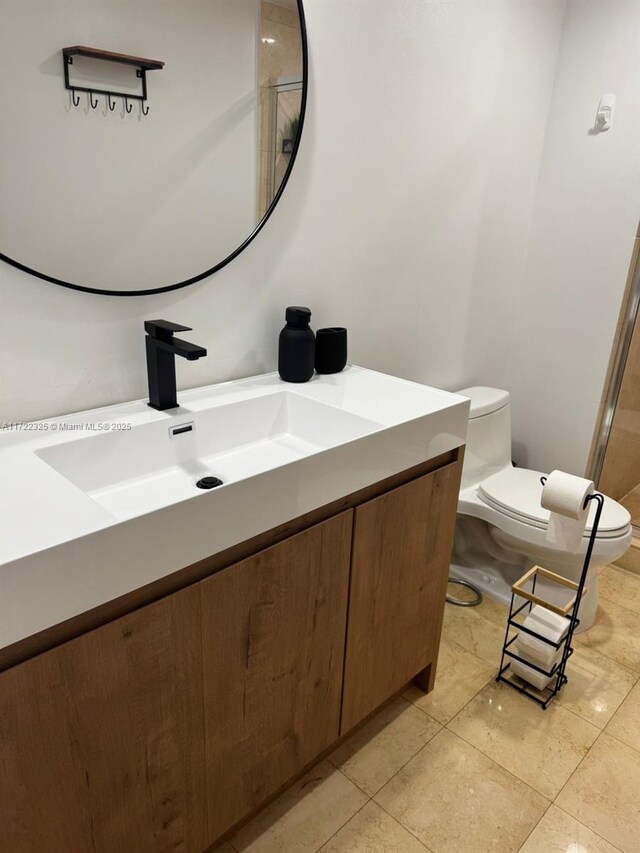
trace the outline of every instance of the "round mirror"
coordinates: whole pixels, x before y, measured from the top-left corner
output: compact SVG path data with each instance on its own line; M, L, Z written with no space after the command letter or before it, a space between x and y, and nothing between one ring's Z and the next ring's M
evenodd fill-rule
M2 143L0 147L0 232L2 260L38 277L74 289L125 296L172 290L199 281L226 265L258 234L279 199L294 164L304 119L307 85L307 53L302 0L0 0Z

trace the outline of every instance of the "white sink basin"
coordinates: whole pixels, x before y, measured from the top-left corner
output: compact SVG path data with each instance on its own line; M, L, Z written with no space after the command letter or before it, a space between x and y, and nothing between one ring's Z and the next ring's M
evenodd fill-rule
M289 391L276 391L265 395L228 403L181 418L168 426L163 420L133 427L129 430L92 433L85 437L36 451L38 456L117 518L128 519L192 497L205 495L195 484L201 478L212 474L227 485L380 430L383 425Z
M150 408L142 400L30 424L24 429L0 431L0 648L132 591L384 479L465 444L469 403L464 397L352 366L334 376L317 377L301 385L284 384L275 373L178 393L180 406L162 413ZM206 492L194 483L207 474L220 478L224 484Z

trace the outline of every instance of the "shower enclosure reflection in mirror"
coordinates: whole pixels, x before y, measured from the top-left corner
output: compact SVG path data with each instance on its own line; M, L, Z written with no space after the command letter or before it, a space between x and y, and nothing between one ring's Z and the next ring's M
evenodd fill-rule
M302 0L177 0L116 3L111 0L59 0L47 5L38 0L0 0L0 53L16 74L0 78L3 117L0 150L0 259L25 272L64 287L97 294L136 296L174 290L202 280L228 264L255 238L275 208L292 171L300 143L307 96L307 43ZM165 63L161 73L154 72L143 117L125 96L135 85L135 66L74 54L72 82L79 90L66 89L62 50L72 44L135 57L159 57Z

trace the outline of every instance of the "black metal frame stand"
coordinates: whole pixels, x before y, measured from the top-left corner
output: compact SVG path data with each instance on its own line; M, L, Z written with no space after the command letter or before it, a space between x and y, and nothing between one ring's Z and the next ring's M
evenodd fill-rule
M604 496L597 492L585 497L584 510L592 500L598 504L579 581L577 584L561 579L549 571L536 567L526 574L512 587L510 607L502 653L500 667L496 680L502 682L531 699L545 709L567 681L565 670L567 662L573 651L571 644L574 632L579 623L578 614L604 503ZM524 620L535 604L539 604L567 618L569 624L567 634L557 643L523 625L516 618L526 610ZM510 648L517 638L520 632L526 633L557 650L563 647L561 659L550 670L546 670L519 656ZM538 574L575 590L575 595L570 606L564 609L559 608L538 598L535 593ZM505 657L516 660L554 680L543 690L539 690L522 679L520 684L514 680L519 677L510 671L510 661L505 662ZM525 590L517 585L527 581L530 576L532 579L532 590ZM516 597L525 598L525 603L514 609ZM510 639L509 635L512 630L516 632ZM547 478L542 477L543 486Z

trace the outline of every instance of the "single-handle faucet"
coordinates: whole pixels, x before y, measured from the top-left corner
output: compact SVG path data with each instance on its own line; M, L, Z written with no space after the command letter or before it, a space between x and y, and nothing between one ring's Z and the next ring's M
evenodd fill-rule
M149 394L148 405L158 410L164 410L177 407L175 359L176 355L192 360L196 360L207 355L206 349L173 336L174 332L190 331L191 328L164 320L149 320L144 322L144 328L148 334L145 339Z

